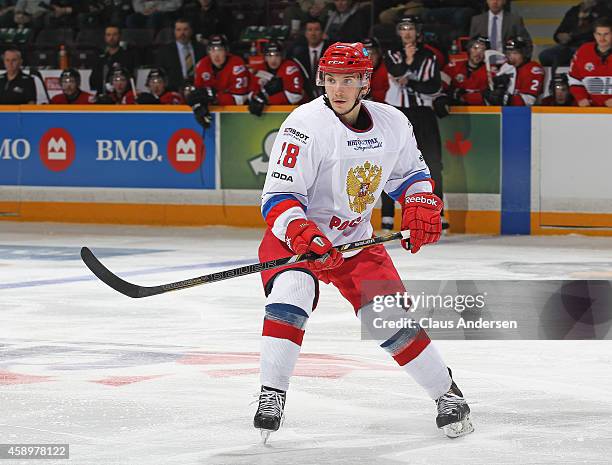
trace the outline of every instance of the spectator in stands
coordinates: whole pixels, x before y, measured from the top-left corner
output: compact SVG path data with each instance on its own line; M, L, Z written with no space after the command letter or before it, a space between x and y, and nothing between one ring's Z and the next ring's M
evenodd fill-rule
M185 7L183 11L185 17L191 18L194 31L207 37L214 34L224 34L228 29L228 24L232 21L231 14L225 8L221 6L217 0L199 0Z
M323 37L323 24L317 19L308 19L305 25L304 36L303 40L298 40L288 55L291 58L299 65L304 77L304 82L306 99L311 100L323 94L322 87L316 86L316 73L319 60L329 45L329 42L325 41Z
M150 92L146 93L147 92L140 93L137 98L137 102L140 104L168 104L173 105L186 103L180 93L167 90L168 82L167 76L165 70L162 68L152 68L148 74L146 82L146 85Z
M567 73L557 73L551 78L550 87L550 95L545 98L541 101L540 105L545 106L575 106L576 104L575 100L569 90L569 83Z
M425 23L438 23L451 25L457 31L459 36L468 34L470 26L471 18L480 11L480 0L424 0L423 3L425 9L423 13L423 19Z
M328 5L331 1L327 0L297 0L289 3L282 15L283 23L291 28L293 35L299 31L302 26L306 24L309 20L314 19L319 20L322 24L326 24L329 11Z
M22 61L21 52L16 48L7 48L3 54L3 62L6 72L0 76L0 104L16 105L37 103L36 94L36 87L33 78L22 71Z
M390 6L387 8L383 8L379 15L379 21L383 24L395 25L403 18L411 16L421 16L425 11L422 1L411 1L409 2Z
M506 0L486 0L488 11L472 18L470 29L469 37L480 36L488 37L491 45L491 49L503 52L504 43L510 38L519 36L524 38L532 48L530 35L524 25L522 17L506 11L504 11Z
M98 95L96 98L96 103L101 104L136 104L136 94L131 84L131 76L128 70L119 66L115 66L110 72L107 78L110 90L106 93Z
M484 95L486 102L492 105L528 106L533 106L543 90L544 70L537 62L531 60L531 44L521 37L509 38L504 45L504 49L507 59L507 63L503 64L493 80L493 90L487 89Z
M605 18L600 18L594 22L594 34L595 42L588 42L579 47L571 62L569 74L570 91L576 100L578 106L584 107L593 106L601 106L612 107L612 20Z
M129 74L133 73L135 66L135 58L133 53L129 50L125 50L120 46L121 34L121 29L117 26L108 26L105 30L104 40L106 45L106 50L98 58L92 70L90 77L90 88L98 93L105 93L104 83L110 71L115 66L119 66L128 70Z
M15 7L15 0L0 0L0 28L5 28L13 27L14 25L13 19Z
M41 29L44 25L46 16L49 13L51 0L18 0L15 6L15 23L17 23L17 16L20 15L26 18L28 25L34 29Z
M293 60L284 58L282 45L278 41L272 40L264 45L264 64L254 67L250 81L251 89L249 100L249 112L260 117L266 105L278 105L297 104L301 102L304 96L303 76L297 64Z
M203 58L206 54L206 48L201 44L192 40L193 32L190 22L186 19L180 18L175 21L174 28L174 33L175 41L166 45L159 50L156 61L157 66L167 70L168 84L169 89L174 90L178 90L181 86L184 80L189 78L193 79L195 71L195 64Z
M80 89L81 79L79 71L73 68L68 68L62 72L59 79L62 90L62 93L54 96L49 103L54 104L90 104L95 102L95 96Z
M580 45L592 40L593 24L598 18L607 17L612 17L612 13L603 0L584 0L578 5L572 7L566 12L562 21L553 36L558 45L545 49L539 54L539 58L542 65L556 67L569 65L573 55Z
M451 104L458 105L485 105L483 96L488 86L488 78L485 63L485 51L489 48L490 44L488 38L482 36L478 36L471 39L466 46L468 56L468 60L451 62L445 66L441 74L444 91L451 98Z
M77 24L77 15L83 12L83 6L87 6L82 1L74 0L51 0L50 5L50 10L46 17L47 28L74 28Z
M225 105L241 105L246 103L250 87L249 82L250 74L243 59L229 52L229 45L226 37L221 35L214 35L209 38L207 51L208 55L201 59L196 66L194 83L196 88L205 90L209 98L207 103Z
M133 0L132 5L134 13L127 18L126 22L127 28L148 28L156 31L175 20L179 11L183 5L183 0Z
M370 19L369 15L370 9L369 5L362 6L352 0L334 0L334 4L335 8L330 12L324 31L325 34L331 43L339 41L344 42L355 42L368 35L370 27Z
M374 101L384 103L389 86L388 72L384 62L382 59L382 49L379 41L375 38L364 38L362 43L369 53L373 66L373 72L370 81L370 89L369 98Z

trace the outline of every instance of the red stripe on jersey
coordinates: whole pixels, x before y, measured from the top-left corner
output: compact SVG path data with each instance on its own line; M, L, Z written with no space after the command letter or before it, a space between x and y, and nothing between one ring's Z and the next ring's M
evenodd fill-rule
M284 324L274 320L264 319L262 335L291 341L300 346L301 346L305 331L290 325Z
M277 218L283 213L289 209L293 207L298 207L303 208L302 204L296 200L284 200L271 208L267 215L265 220L268 225L272 228Z
M422 328L405 348L393 357L400 366L404 366L405 365L417 357L425 348L430 342L430 338Z

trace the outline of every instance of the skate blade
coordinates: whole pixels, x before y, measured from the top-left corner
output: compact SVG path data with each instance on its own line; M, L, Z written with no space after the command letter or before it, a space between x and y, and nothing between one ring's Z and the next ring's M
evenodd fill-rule
M446 425L441 428L446 436L451 438L455 438L466 435L473 432L474 430L469 414L465 418L458 422L453 423Z
M267 443L269 439L272 432L271 430L261 429L260 430L261 437L262 443L263 445L267 445Z

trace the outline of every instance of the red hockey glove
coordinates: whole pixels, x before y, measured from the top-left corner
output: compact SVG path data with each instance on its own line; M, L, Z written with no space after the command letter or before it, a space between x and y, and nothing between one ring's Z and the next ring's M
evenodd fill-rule
M321 271L335 268L341 265L344 260L342 254L332 247L331 243L319 229L315 223L309 220L303 219L298 219L289 223L286 231L285 240L288 247L297 254L303 254L308 252L312 252L322 257L315 260L308 260L306 263L309 269L316 271Z
M441 218L441 212L443 208L443 202L439 197L432 193L417 193L411 195L406 198L403 209L401 230L410 230L410 249L412 254L418 252L422 245L438 242L442 231ZM408 245L406 240L402 240L401 243L404 248L408 250Z

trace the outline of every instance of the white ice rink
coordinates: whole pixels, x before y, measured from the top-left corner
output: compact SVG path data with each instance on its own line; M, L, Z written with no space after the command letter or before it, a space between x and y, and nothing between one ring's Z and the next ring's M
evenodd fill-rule
M260 445L258 432L251 427L258 382L258 355L264 300L258 274L144 299L130 299L105 286L90 274L77 255L81 246L88 245L108 267L134 283L152 285L183 279L254 262L261 231L225 228L167 228L1 223L0 231L0 443L70 443L70 460L20 461L0 460L0 464L120 465L273 464L471 464L612 464L612 341L441 341L437 344L471 406L475 434L453 440L443 437L435 425L435 404L373 341L361 341L359 324L351 308L332 287L323 285L320 303L309 322L298 367L287 398L286 421L281 430L272 436L270 448ZM550 279L579 278L612 279L612 238L447 236L438 244L412 256L393 244L388 248L404 279Z

